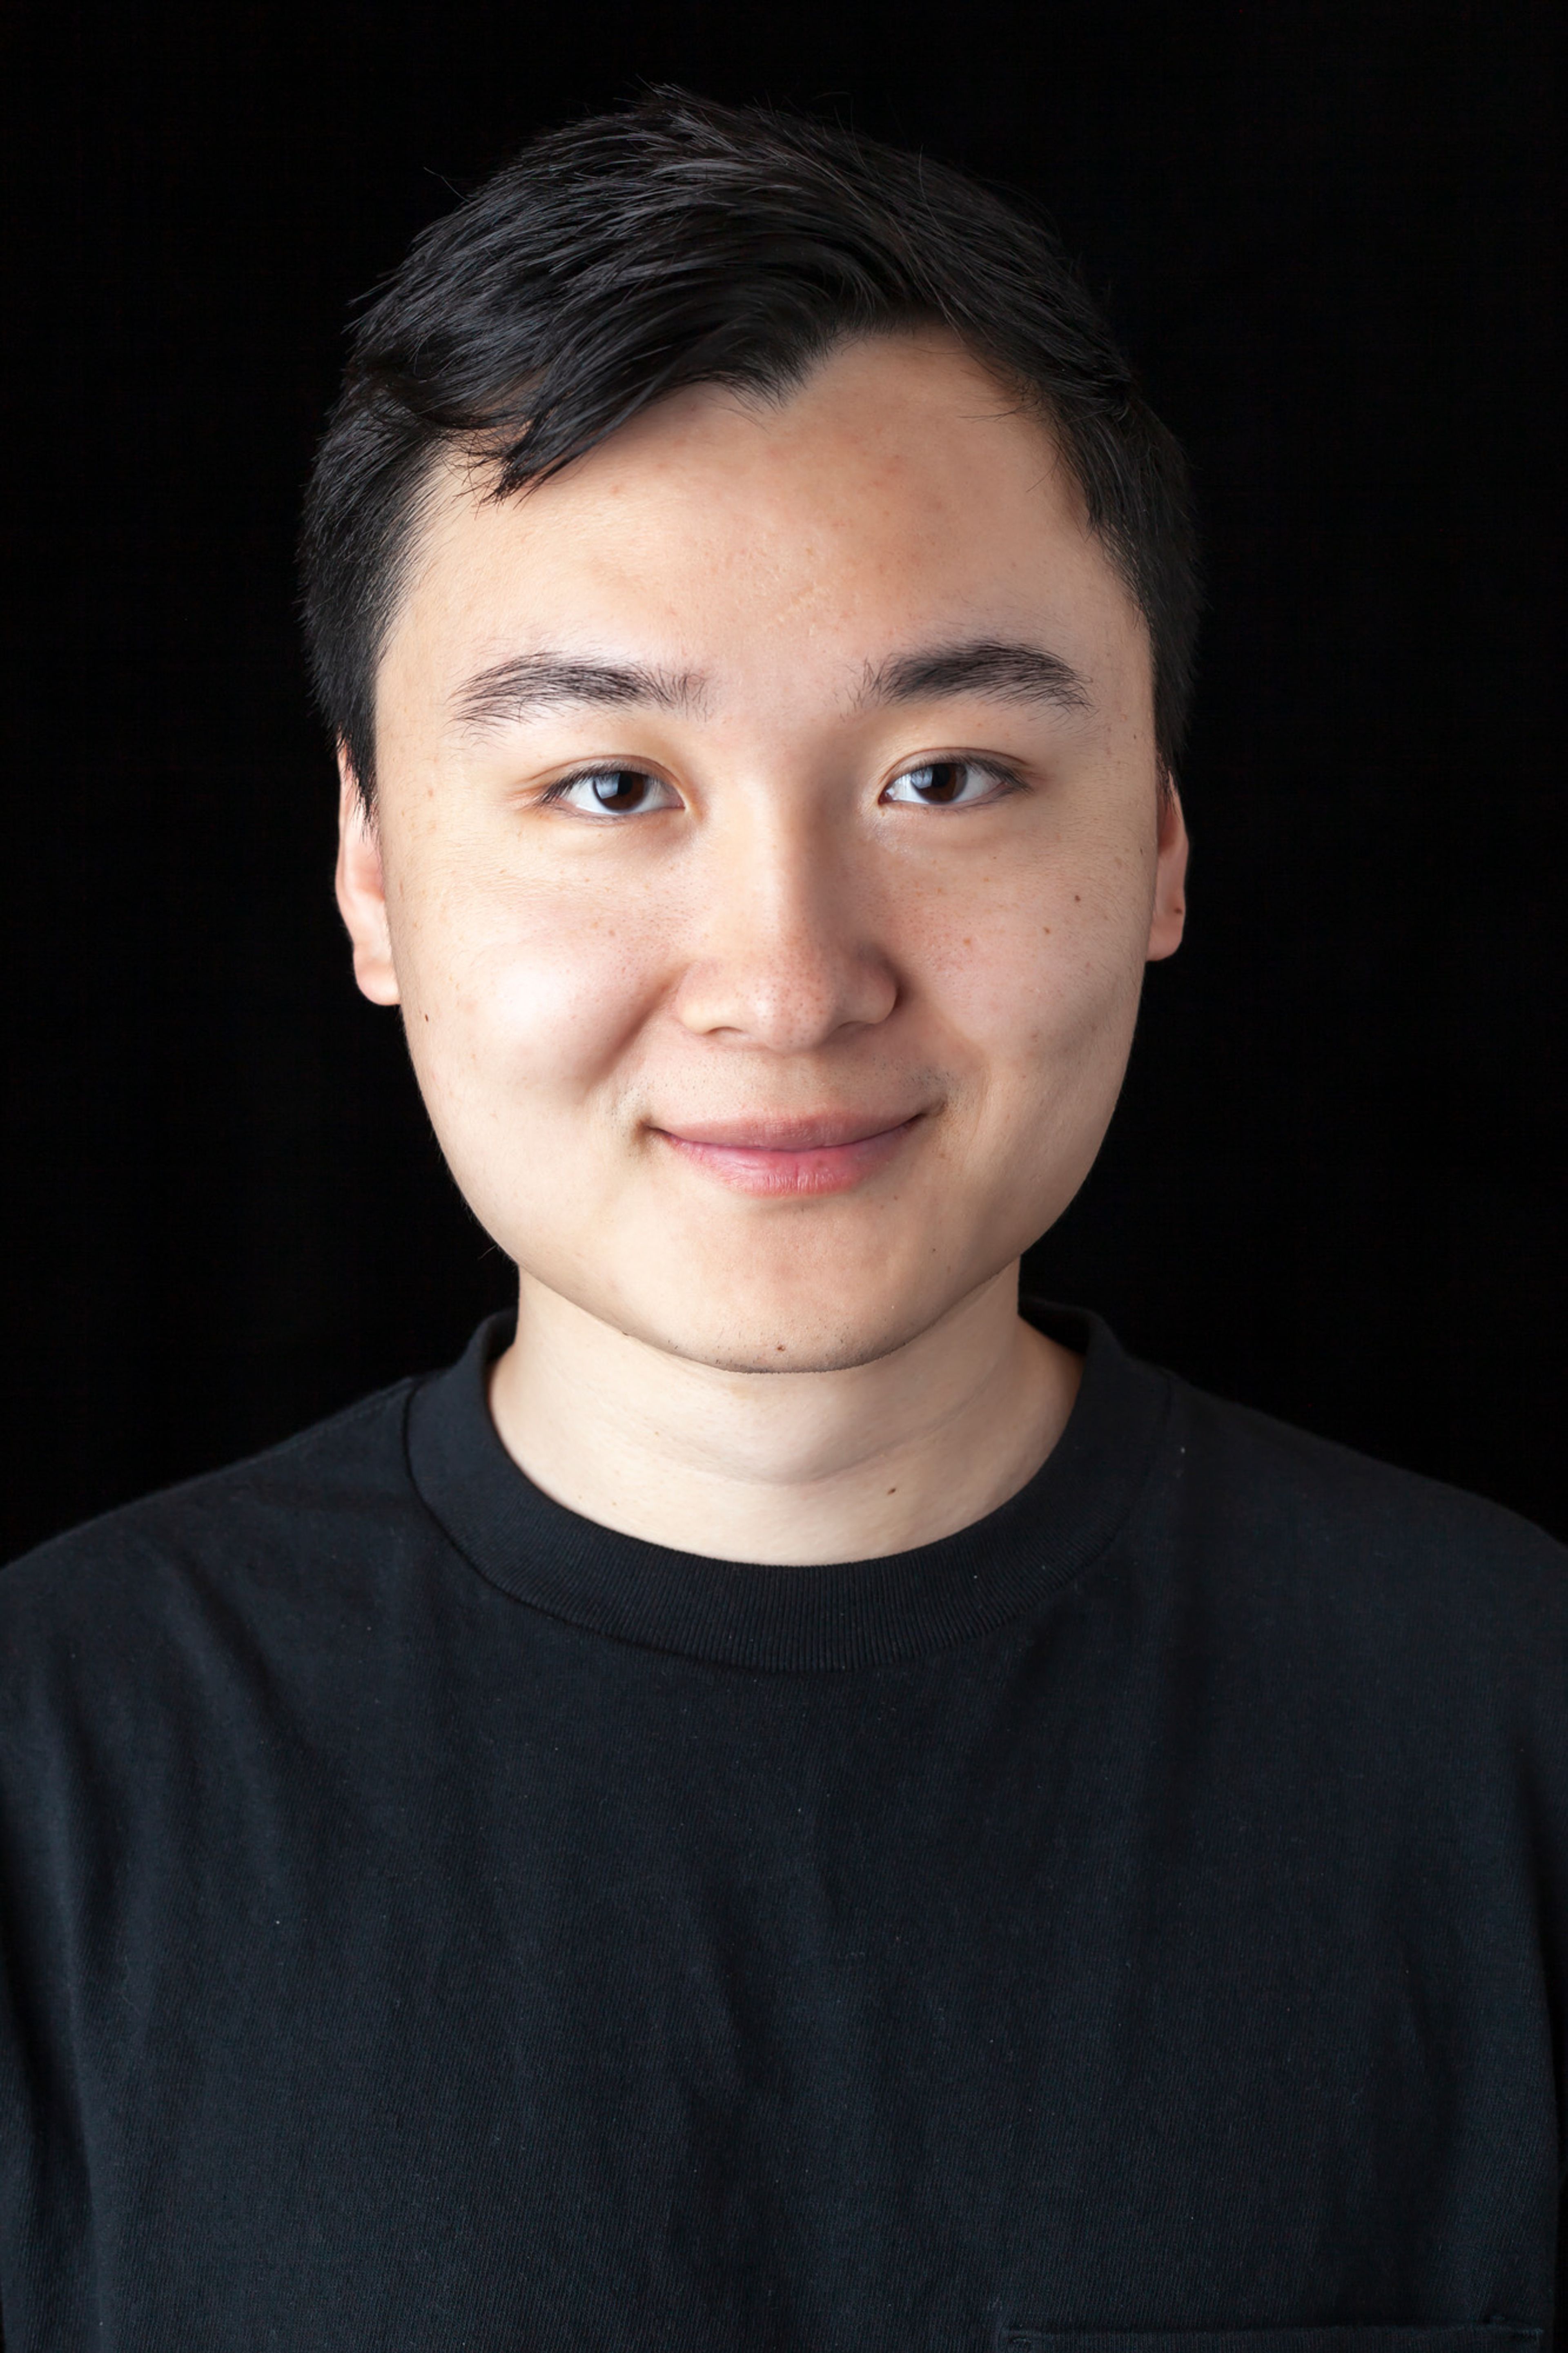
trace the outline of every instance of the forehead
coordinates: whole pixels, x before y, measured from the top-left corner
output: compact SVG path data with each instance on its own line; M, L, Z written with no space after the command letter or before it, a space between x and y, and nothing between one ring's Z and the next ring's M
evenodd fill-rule
M450 461L433 480L385 663L396 672L439 674L479 653L507 654L540 638L633 651L722 671L763 655L808 667L886 656L900 639L1047 628L1079 661L1137 659L1144 642L1141 617L1086 517L1081 495L1046 427L951 338L934 332L865 339L833 353L786 396L764 400L716 386L696 386L656 406L555 479L498 501L478 468Z

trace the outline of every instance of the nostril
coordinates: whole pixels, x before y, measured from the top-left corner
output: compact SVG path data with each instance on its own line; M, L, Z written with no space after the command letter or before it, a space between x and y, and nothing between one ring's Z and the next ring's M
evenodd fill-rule
M897 979L885 959L853 951L766 957L737 953L710 957L688 969L676 994L673 1009L685 1027L698 1033L729 1032L778 1050L797 1051L817 1046L847 1029L877 1024L887 1018L900 997Z

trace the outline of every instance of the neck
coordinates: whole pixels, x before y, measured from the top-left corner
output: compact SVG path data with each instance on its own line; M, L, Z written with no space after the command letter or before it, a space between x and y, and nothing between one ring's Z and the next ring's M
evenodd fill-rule
M800 1566L879 1556L912 1548L967 1526L1003 1503L1031 1477L1061 1434L1077 1392L1080 1360L1024 1323L1016 1313L1016 1264L952 1308L938 1324L885 1356L845 1370L791 1374L735 1373L678 1357L614 1328L524 1275L516 1340L491 1371L490 1408L504 1446L537 1485L560 1504L605 1526L678 1550L724 1559Z

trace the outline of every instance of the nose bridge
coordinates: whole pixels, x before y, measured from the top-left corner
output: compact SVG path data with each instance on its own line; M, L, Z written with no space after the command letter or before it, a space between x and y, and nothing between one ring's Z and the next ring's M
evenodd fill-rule
M781 1051L808 1051L847 1027L884 1019L898 997L896 979L872 933L869 906L849 840L826 809L762 791L734 795L705 844L700 880L701 916L677 1007L688 1027L708 1033L727 1032Z

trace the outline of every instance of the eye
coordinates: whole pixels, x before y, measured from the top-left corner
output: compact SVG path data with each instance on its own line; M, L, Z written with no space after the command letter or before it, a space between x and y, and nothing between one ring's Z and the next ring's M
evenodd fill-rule
M579 772L552 785L542 797L543 804L564 807L593 818L610 818L640 814L680 806L678 794L661 779L648 772L633 767L616 765Z
M927 762L902 772L886 786L880 797L886 803L943 807L969 806L1004 797L1020 786L1005 770L973 759L954 758Z

